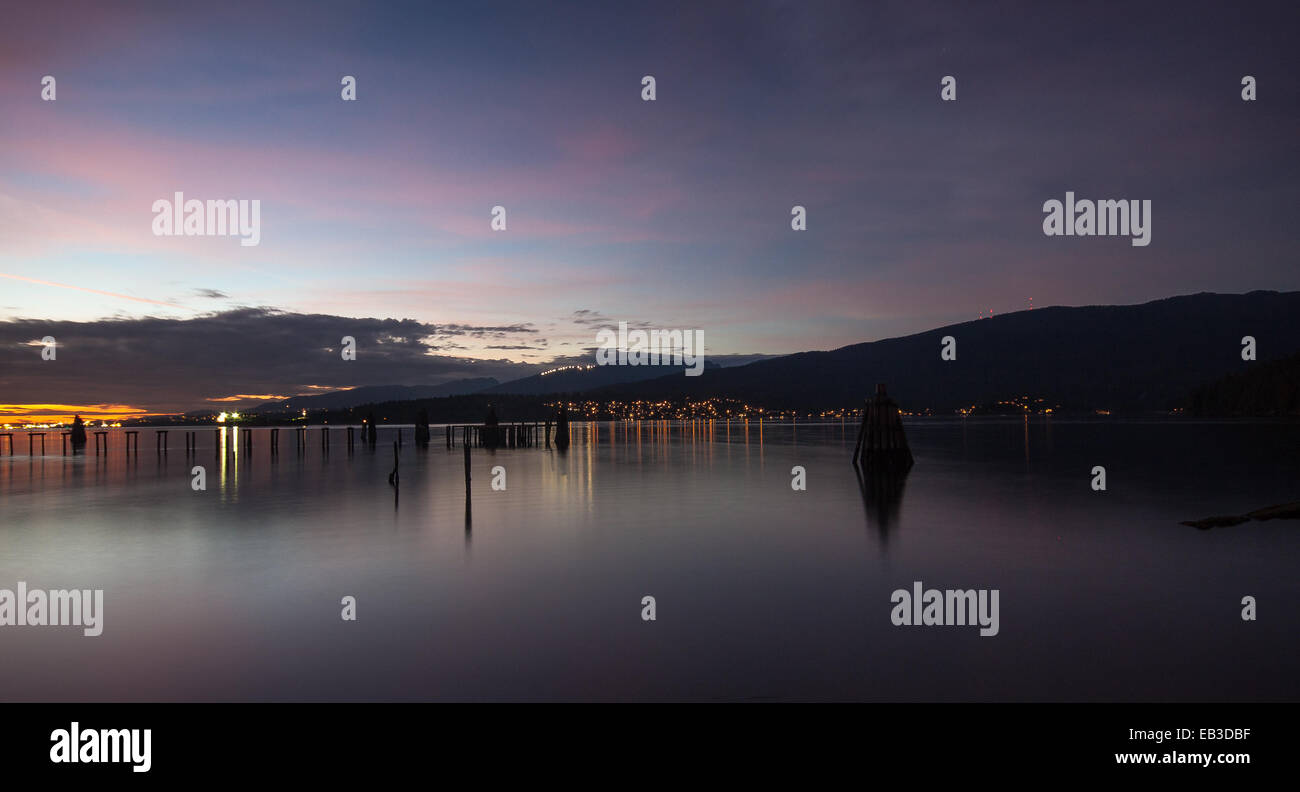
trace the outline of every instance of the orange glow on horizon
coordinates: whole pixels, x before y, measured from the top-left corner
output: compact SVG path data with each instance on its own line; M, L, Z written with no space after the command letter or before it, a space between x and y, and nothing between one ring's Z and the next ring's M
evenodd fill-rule
M0 425L11 426L23 426L29 424L71 424L75 415L80 415L86 423L106 421L111 422L157 416L171 415L174 413L152 413L145 410L127 405L111 404L79 405L55 404L0 404Z

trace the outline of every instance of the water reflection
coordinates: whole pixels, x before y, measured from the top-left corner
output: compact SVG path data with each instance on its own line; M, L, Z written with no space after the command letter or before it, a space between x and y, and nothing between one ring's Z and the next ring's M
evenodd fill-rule
M387 486L395 427L378 429L384 453L327 454L317 436L274 463L267 430L197 429L198 450L140 464L111 432L107 454L35 457L0 455L0 581L106 588L109 627L91 646L39 631L6 632L0 699L669 698L788 697L934 700L978 696L1027 699L1126 698L1139 689L1152 698L1297 698L1300 681L1286 662L1300 614L1277 611L1270 631L1243 631L1232 604L1246 591L1272 602L1291 596L1300 535L1284 520L1213 532L1190 532L1177 521L1293 499L1300 426L1099 424L1010 420L920 421L906 425L916 464L905 479L855 473L844 422L793 426L770 420L573 426L570 454L544 447L471 451L468 487L463 446L398 446L402 489ZM1007 618L996 640L957 631L901 631L889 624L889 591L918 579L937 586L1000 588ZM1102 498L1089 491L1086 473L1099 458L1124 460L1124 498ZM355 630L340 632L334 603L353 590L368 603L364 642ZM651 631L638 619L640 596L656 595L661 618ZM189 487L191 466L208 467L208 493ZM494 463L509 468L509 490L490 489ZM806 466L809 490L792 492L789 470ZM1094 659L1123 658L1122 674Z
M902 501L908 473L896 474L885 472L866 471L854 467L862 497L868 525L876 528L879 544L883 552L887 547L890 533L899 519Z

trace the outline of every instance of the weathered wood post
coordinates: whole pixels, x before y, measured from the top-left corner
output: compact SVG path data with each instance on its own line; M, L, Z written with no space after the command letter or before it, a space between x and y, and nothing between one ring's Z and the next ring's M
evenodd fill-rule
M168 449L168 430L155 430L156 446L156 453L160 454Z
M470 496L471 471L470 450L469 444L464 444L464 470L467 502Z
M567 404L562 404L557 418L556 429L555 446L559 451L566 451L571 443L568 411Z
M416 446L423 449L428 447L430 443L429 419L427 409L421 408L417 413L413 439Z
M894 474L906 473L913 466L914 460L908 444L897 404L887 396L885 384L877 384L877 390L874 398L865 402L863 420L854 454L853 462L868 472Z

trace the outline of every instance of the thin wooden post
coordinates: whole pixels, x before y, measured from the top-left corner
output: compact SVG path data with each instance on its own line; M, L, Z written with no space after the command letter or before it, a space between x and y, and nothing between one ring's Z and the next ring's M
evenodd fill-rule
M464 447L464 469L466 493L467 500L470 496L471 470L470 451L470 447L467 443Z

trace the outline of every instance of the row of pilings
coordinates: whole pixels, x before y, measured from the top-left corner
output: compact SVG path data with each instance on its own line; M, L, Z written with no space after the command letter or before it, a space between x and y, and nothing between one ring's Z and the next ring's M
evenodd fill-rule
M540 422L510 423L504 424L475 424L449 425L445 427L445 444L448 449L460 445L471 447L491 449L500 448L517 448L550 447L552 440L552 425L550 421Z
M446 448L452 448L461 445L488 449L550 447L554 435L552 421L497 424L470 424L446 425L444 429ZM264 439L273 455L280 452L281 432L293 433L295 449L304 450L312 440L308 435L315 434L321 449L328 451L339 433L350 451L359 443L374 448L378 442L378 427L368 423L360 426L336 426L256 427L265 431ZM214 439L214 449L218 454L223 445L223 434L230 432L224 445L231 454L238 448L248 452L253 450L255 428L227 426L210 429L153 429L157 454L170 452L170 433L182 434L186 456L197 453L200 432L210 431ZM13 456L15 435L27 435L28 456L36 456L37 445L43 457L46 449L46 432L0 432L0 452ZM430 446L431 430L428 424L417 424L411 432L396 427L395 446L402 447L412 437L419 448ZM92 430L94 455L109 454L109 435L118 432ZM139 453L139 430L121 430L126 454ZM60 432L63 456L68 454L70 431ZM89 452L90 445L72 444L73 454L85 448Z

